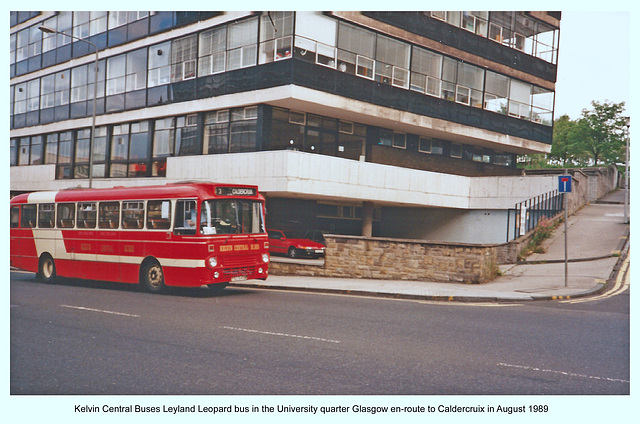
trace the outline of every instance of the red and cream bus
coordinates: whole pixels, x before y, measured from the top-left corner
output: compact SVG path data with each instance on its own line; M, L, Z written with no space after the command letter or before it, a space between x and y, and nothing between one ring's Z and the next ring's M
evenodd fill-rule
M148 292L160 292L167 286L195 287L205 285L214 290L221 290L230 282L251 279L267 279L269 262L268 241L265 225L264 198L255 186L246 186L206 183L181 183L158 186L102 189L76 189L53 192L36 192L17 196L10 200L10 262L13 267L37 273L39 279L46 282L53 281L57 276L140 284Z

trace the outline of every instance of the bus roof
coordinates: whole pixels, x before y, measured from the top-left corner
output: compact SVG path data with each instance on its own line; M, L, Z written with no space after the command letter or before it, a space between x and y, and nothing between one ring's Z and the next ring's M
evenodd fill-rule
M22 194L11 199L10 203L67 202L90 201L166 199L171 198L196 198L203 199L220 198L216 193L216 187L243 188L254 189L258 199L263 200L263 196L258 193L258 186L199 182L192 183L170 183L162 185L102 188L83 188L54 191L38 192ZM255 197L244 194L236 196L227 192L223 197Z

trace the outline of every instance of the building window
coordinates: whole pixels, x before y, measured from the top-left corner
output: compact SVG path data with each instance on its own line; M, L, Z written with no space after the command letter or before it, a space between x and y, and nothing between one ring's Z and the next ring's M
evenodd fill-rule
M73 36L80 38L87 38L107 31L108 13L106 12L93 11L91 12L73 12L73 21L74 25L73 30Z
M258 23L258 18L253 18L247 20L232 24L228 26L228 37L227 44L228 48L227 55L227 71L256 65L257 59Z
M38 111L40 107L40 79L35 79L27 83L27 103L28 111L30 112L34 111Z
M399 148L406 148L406 134L392 131L384 129L380 129L379 134L379 140L378 145L389 146Z
M150 12L146 11L117 11L115 12L109 12L108 26L110 30L144 18L149 16Z
M126 55L119 55L109 58L107 61L107 70L106 93L108 96L123 93L125 92L126 68Z
M404 88L408 88L409 84L408 72L410 55L410 45L388 37L378 35L376 40L375 73L375 80L384 83Z
M532 89L531 85L512 79L510 81L508 114L511 116L526 120L530 119L531 94Z
M29 163L31 165L39 165L43 163L43 153L42 136L31 136L30 156Z
M394 132L393 135L393 147L405 149L406 147L406 135L407 134Z
M141 49L128 53L126 59L126 81L125 86L126 92L130 92L145 89L147 85L147 50L146 49Z
M27 105L27 83L17 84L14 88L14 105L13 109L14 115L26 113Z
M166 176L166 158L174 155L175 129L175 118L164 118L164 119L155 120L154 129L151 176Z
M450 156L454 158L462 158L462 146L458 144L451 144L450 149Z
M375 52L375 33L345 23L339 22L338 27L338 40L337 44L338 50L338 70L371 79L375 77L373 72Z
M55 106L63 106L69 104L70 80L70 71L66 70L55 74Z
M53 164L57 163L58 147L58 134L56 133L46 135L46 140L44 154L44 164Z
M256 140L257 116L257 106L241 108L231 110L231 120L229 130L229 152L244 152L255 151L257 147Z
M475 107L482 108L483 102L482 98L484 85L484 70L478 67L462 62L458 62L457 83L457 94L456 101L468 105Z
M194 78L196 75L197 51L197 38L196 34L191 36L173 41L171 47L171 82L177 82Z
M203 146L203 154L212 154L229 153L229 139L228 135L229 121L229 110L221 110L207 113L205 117L204 137Z
M490 39L498 43L536 57L553 64L557 63L558 30L532 18L524 12L472 12L468 11L458 12L436 12L428 12L432 18L438 19L476 34Z
M74 178L88 178L89 173L88 170L89 166L90 144L91 139L90 128L76 131L75 155L74 164Z
M146 120L141 122L131 124L131 130L129 148L129 152L128 177L144 177L148 175L147 170L150 151L149 144L148 123Z
M278 60L290 58L292 55L292 40L294 16L294 12L268 12L261 15L260 29L259 64L268 63Z
M191 115L184 116L176 118L176 129L175 152L175 156L182 156L195 155L199 154L202 150L199 143L197 119L196 113Z
M226 26L221 26L201 33L199 37L198 70L198 75L203 76L220 73L225 71L226 46L227 36L227 30Z
M171 66L170 62L171 58L171 42L166 42L149 48L148 57L148 87L155 87L161 85L167 84L171 82Z
M70 130L59 134L58 139L58 150L56 172L56 179L67 179L72 178L72 170L71 166L73 154L73 134Z
M127 166L126 162L128 158L129 142L129 124L121 124L113 127L111 141L110 158L111 162L110 167L110 177L122 178L127 176Z
M504 76L490 71L486 71L486 83L485 92L484 109L506 115L509 95L509 77Z
M553 126L553 116L554 94L553 92L536 86L532 86L532 108L531 121L549 126Z
M20 62L29 58L29 36L30 32L28 28L18 32L16 38L16 62Z
M461 28L476 34L482 36L486 37L488 28L488 12L473 12L463 11L462 13Z
M93 159L92 168L92 177L97 178L104 178L106 175L107 147L108 143L107 132L107 127L104 126L95 128L96 132L92 149L92 155Z
M336 69L336 35L337 21L318 12L297 12L296 15L295 45L294 52L296 58L305 61Z
M443 154L443 145L442 141L432 139L428 138L420 137L419 140L419 151L424 153L428 153L432 154L441 155Z
M23 137L19 139L18 161L18 165L29 165L30 149L30 137Z
M71 113L72 118L82 117L91 115L93 108L93 103L95 76L94 63L73 68L71 71L70 93ZM98 74L97 99L104 98L105 82L105 60L98 62ZM96 111L100 114L100 110L96 104Z
M127 177L141 177L148 176L147 167L148 169L149 147L148 121L118 125L113 127L113 131L111 139L111 150L110 177L122 178Z
M14 138L13 138L11 139L10 140L10 166L15 166L19 163L17 161L18 145L18 140Z
M499 153L494 155L493 156L493 162L495 165L506 166L512 166L514 162L513 159L513 155L511 154L507 154Z

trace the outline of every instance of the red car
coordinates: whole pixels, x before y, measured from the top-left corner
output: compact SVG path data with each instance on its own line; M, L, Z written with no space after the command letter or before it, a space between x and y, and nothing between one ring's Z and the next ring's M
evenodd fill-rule
M323 256L325 252L325 246L312 240L301 238L289 238L285 232L278 230L267 230L269 241L269 252L273 254L284 254L291 258L297 258L302 256L315 257Z

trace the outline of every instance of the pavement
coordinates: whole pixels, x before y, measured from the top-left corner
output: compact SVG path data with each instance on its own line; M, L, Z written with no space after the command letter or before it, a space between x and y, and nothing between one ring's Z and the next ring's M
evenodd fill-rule
M442 301L487 302L518 302L522 301L567 299L594 295L604 290L608 282L613 282L619 269L629 250L630 225L624 222L624 190L617 190L585 206L569 217L567 224L567 277L565 282L565 250L564 223L560 224L551 237L542 243L545 253L532 254L523 262L500 266L501 275L491 282L480 284L355 279L270 275L266 281L254 280L231 284L235 286L330 293Z

